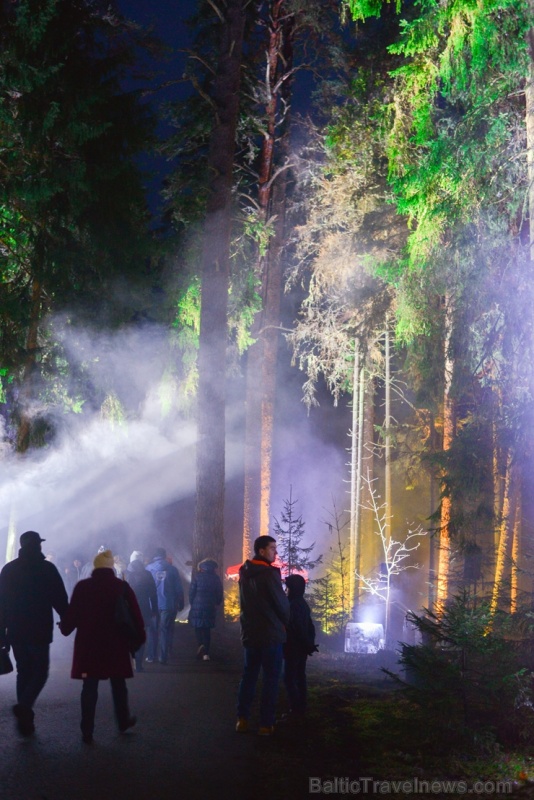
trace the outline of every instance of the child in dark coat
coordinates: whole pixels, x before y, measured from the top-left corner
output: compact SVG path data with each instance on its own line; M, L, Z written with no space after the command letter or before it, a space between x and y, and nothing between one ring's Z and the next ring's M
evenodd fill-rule
M287 638L284 648L284 680L290 708L290 719L297 721L303 717L306 711L307 698L306 662L308 655L312 655L318 649L315 643L315 628L311 618L310 608L304 598L305 586L305 581L303 577L293 573L285 579L290 609L290 619L287 629Z

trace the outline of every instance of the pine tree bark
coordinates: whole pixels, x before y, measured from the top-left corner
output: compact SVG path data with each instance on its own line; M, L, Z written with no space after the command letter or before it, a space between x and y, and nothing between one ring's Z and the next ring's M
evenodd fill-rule
M452 311L450 298L445 298L445 305L444 373L443 414L443 436L442 447L443 451L449 450L454 440L456 425L455 405L451 393L453 370L454 365L450 352L450 344L452 332ZM439 550L436 600L438 610L442 610L448 599L450 578L450 559L451 553L450 524L452 505L450 496L446 495L442 497L441 510Z
M392 505L391 458L391 359L390 324L389 317L386 313L385 328L385 417L384 421L385 437L385 504L386 516L385 523L387 536L391 538L391 523L393 514Z
M22 382L19 396L20 418L17 433L16 449L18 453L24 453L29 449L31 434L31 419L28 406L32 399L35 373L37 361L39 327L41 320L42 296L42 286L40 280L34 276L32 284L31 307L29 325L26 340L26 352Z
M351 441L351 472L350 495L350 521L349 544L349 597L350 613L353 614L356 603L356 594L355 587L357 567L356 563L357 539L359 535L359 523L358 510L360 506L360 492L361 472L358 468L358 440L359 426L358 422L359 406L360 366L360 345L356 338L354 349L354 362L352 388L352 418Z
M270 5L269 30L265 87L267 96L266 109L266 124L259 162L258 197L261 219L264 224L272 221L273 231L265 255L259 257L258 271L261 279L261 308L254 320L252 334L255 341L247 353L244 492L243 559L250 554L254 538L269 533L276 376L283 272L282 253L285 237L285 212L287 192L287 175L284 167L289 153L288 116L291 82L293 17L285 15L284 0L277 0ZM277 130L281 101L285 107L283 130L281 136ZM282 169L274 178L277 166Z
M436 593L437 585L436 581L437 575L436 563L437 559L437 552L435 531L430 530L429 541L428 584L429 588L428 597L428 608L433 609L436 599ZM431 470L429 481L429 518L436 512L437 495L437 479ZM435 427L434 413L430 412L430 441L431 453L434 453L436 449L435 445L437 434Z
M510 609L511 613L517 612L519 607L520 574L521 574L520 560L521 556L521 533L522 505L521 488L519 487L517 492L514 521L512 549L511 578L511 592Z
M198 363L199 373L197 420L198 425L196 508L193 553L194 566L205 557L215 558L221 569L224 558L224 527L226 364L229 261L232 209L233 169L238 112L243 38L247 3L243 0L227 0L226 5L219 5L220 23L219 58L211 94L216 116L211 136L208 158L209 171L212 176L203 231L200 334Z
M513 461L511 448L507 455L504 494L501 525L494 583L490 608L491 614L495 614L502 601L505 589L506 577L506 569L511 559L513 534L515 523L519 485L519 473L518 466Z

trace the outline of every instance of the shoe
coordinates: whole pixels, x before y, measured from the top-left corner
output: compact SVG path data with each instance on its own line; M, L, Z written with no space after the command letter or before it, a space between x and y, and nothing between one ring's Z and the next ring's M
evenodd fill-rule
M236 724L235 730L239 733L243 733L248 731L248 719L241 717L239 717Z
M122 733L126 732L129 729L135 726L137 721L137 719L135 716L131 716L126 722L121 725L119 725L119 731Z
M146 660L147 663L153 663L154 661L154 659L149 657L147 657Z
M272 736L274 732L274 726L263 726L258 729L258 735L261 736Z
M205 661L210 661L210 656L208 654L204 654L202 658L204 662Z
M201 660L205 654L205 647L204 645L200 645L197 651L196 658L197 656L197 659Z
M145 671L143 667L141 666L135 668L136 673L143 672Z
M20 733L25 736L29 736L33 734L35 730L34 719L34 711L30 708L18 704L13 707L13 712L17 719L17 726Z

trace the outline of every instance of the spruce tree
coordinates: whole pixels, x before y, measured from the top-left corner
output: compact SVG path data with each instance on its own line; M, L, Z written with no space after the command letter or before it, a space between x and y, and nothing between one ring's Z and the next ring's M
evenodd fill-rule
M278 557L282 565L283 575L289 575L295 572L308 571L312 570L322 562L322 555L312 560L311 554L315 546L315 542L307 547L301 544L302 540L305 535L305 523L301 515L296 516L296 510L297 500L292 499L292 487L290 487L289 498L284 501L284 505L279 520L275 518L273 534L277 541Z

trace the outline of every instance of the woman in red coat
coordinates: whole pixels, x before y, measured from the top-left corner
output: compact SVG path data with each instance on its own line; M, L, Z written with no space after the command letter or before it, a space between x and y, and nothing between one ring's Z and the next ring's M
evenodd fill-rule
M71 678L83 680L81 699L81 727L83 742L92 743L99 680L110 679L113 700L119 731L124 732L135 725L137 719L130 715L127 689L125 679L133 677L131 653L145 642L145 630L142 616L134 593L128 584L115 576L113 554L109 549L95 556L92 577L76 583L69 606L60 623L60 630L66 637L76 628ZM124 594L128 603L138 632L138 641L133 642L116 626L115 615L118 599Z

